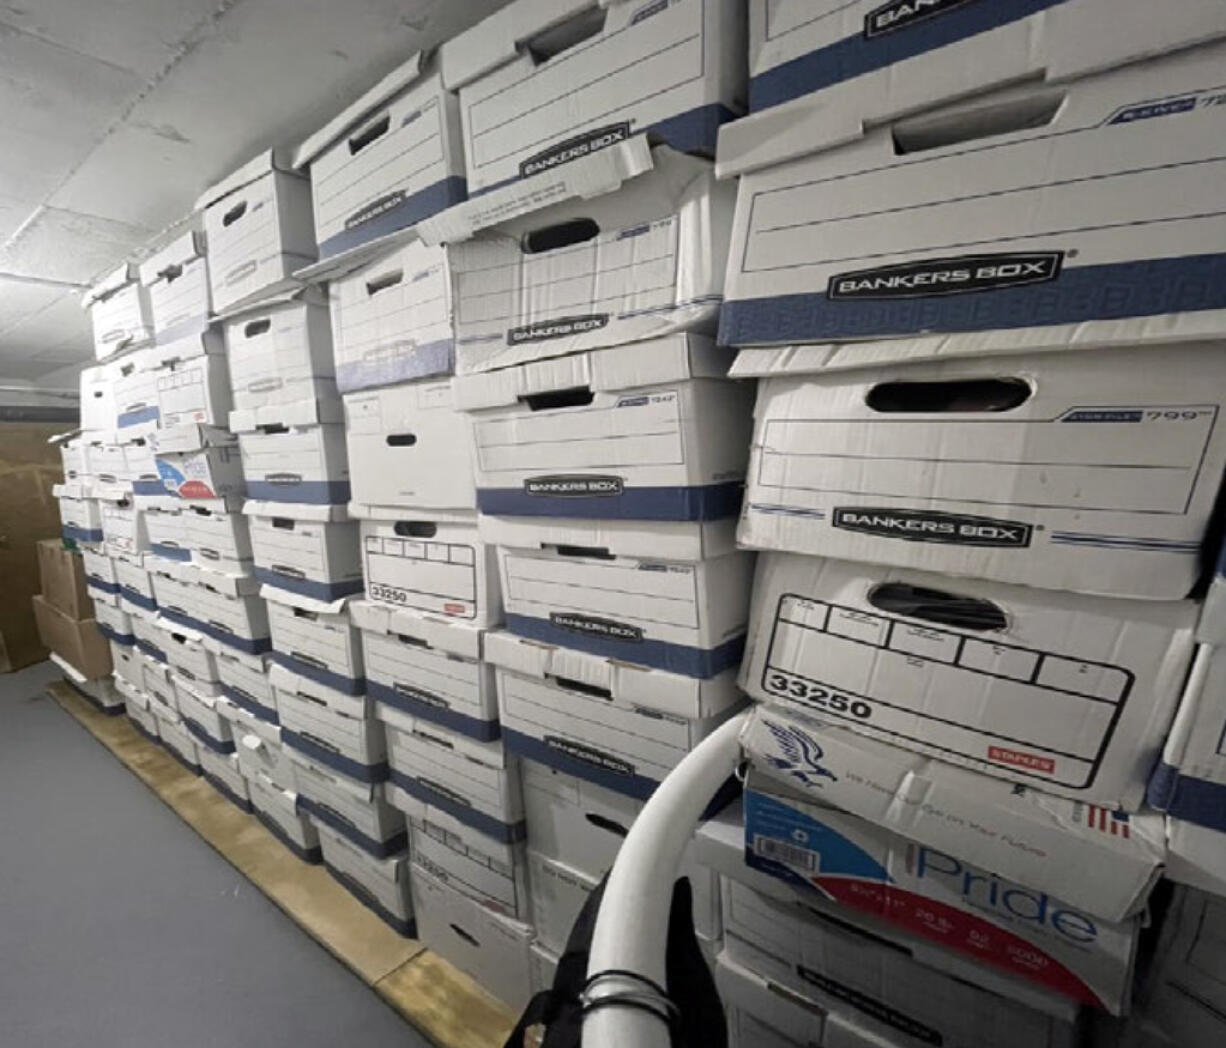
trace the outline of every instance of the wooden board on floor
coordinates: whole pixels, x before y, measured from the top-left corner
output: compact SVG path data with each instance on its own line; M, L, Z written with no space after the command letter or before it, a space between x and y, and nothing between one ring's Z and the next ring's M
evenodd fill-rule
M393 1008L441 1048L501 1048L517 1017L465 975L415 941L398 935L338 884L323 867L303 863L271 835L259 821L236 808L205 781L189 772L163 749L140 735L125 716L106 716L64 683L56 682L47 687L49 694L212 846L246 876L299 925L382 996Z

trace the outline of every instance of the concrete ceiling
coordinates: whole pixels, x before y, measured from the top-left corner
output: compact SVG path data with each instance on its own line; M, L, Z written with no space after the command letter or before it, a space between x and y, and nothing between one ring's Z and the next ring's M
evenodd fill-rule
M414 52L435 46L506 2L502 0L0 0L0 381L42 385L65 380L93 354L88 319L80 305L81 290L182 219L203 189L264 148L296 143Z

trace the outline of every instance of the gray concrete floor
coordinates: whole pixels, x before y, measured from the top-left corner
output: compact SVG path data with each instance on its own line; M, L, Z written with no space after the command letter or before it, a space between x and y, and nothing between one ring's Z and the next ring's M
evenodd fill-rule
M7 1048L330 1048L337 1046L417 1048L428 1043L359 980L303 932L210 847L42 691L59 673L48 663L0 678L0 1043Z

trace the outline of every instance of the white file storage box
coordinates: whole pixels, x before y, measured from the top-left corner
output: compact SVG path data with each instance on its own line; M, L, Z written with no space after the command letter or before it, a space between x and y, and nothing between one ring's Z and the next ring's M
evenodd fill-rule
M209 249L209 279L213 310L222 315L246 303L293 286L292 272L314 261L316 253L311 216L311 190L309 180L290 171L284 158L273 151L259 155L210 189L196 203L204 212L204 229Z
M227 424L231 403L230 379L224 356L217 353L166 361L159 369L157 375L157 403L161 426L168 428L179 425L199 424L224 428ZM220 348L220 340L215 344Z
M335 351L337 387L344 393L450 374L454 366L454 330L451 276L446 248L413 239L353 272L335 278L330 285L332 329Z
M482 742L379 703L376 711L386 730L391 781L388 794L398 806L410 811L414 801L428 806L421 818L432 819L432 809L486 835L509 844L523 839L524 827L518 761L506 753L500 741Z
M531 995L529 950L532 938L531 926L497 914L464 894L438 880L414 862L410 879L418 937L428 948L477 980L480 985L516 1012L523 1008Z
M274 502L322 505L343 504L350 498L350 483L341 405L338 401L305 401L292 404L275 404L259 409L232 412L230 420L231 429L238 433L248 495L253 499Z
M331 874L362 903L400 934L412 938L416 932L410 888L410 866L408 852L377 859L325 824L318 829L323 862Z
M216 654L206 645L202 634L166 623L162 634L166 661L174 674L188 683L194 690L203 695L220 694L220 680Z
M223 796L241 810L249 814L254 812L247 782L238 769L237 760L234 754L220 754L205 746L200 746L197 750L201 768L201 775Z
M159 427L159 409L157 397L158 368L160 363L160 350L148 347L135 350L111 362L114 385L115 416L112 423L118 439L125 442L146 435Z
M247 519L239 510L241 502L238 498L188 503L184 505L182 512L184 539L191 560L201 568L226 574L249 574L252 566L252 549Z
M216 655L218 676L222 694L232 703L266 723L276 725L279 721L277 713L275 696L267 674L268 667L266 657L259 655L251 655L217 645Z
M131 614L148 614L156 612L158 607L156 591L151 569L154 565L154 559L138 555L114 558L116 576L119 586L120 606Z
M155 703L153 709L158 722L158 737L165 748L188 770L197 776L201 772L196 741L194 736L188 731L184 719L177 713L160 706Z
M227 320L224 327L234 408L240 410L257 409L271 404L334 399L337 394L332 354L332 341L327 301L320 293L308 290L257 306Z
M188 730L195 738L201 750L208 749L219 754L234 754L235 746L230 721L221 713L226 707L225 700L218 695L206 694L197 689L196 683L187 680L180 675L172 673L178 709Z
M250 797L257 818L275 837L301 860L311 864L318 864L322 859L319 834L309 816L297 811L297 794L291 789L284 789L263 777L247 779Z
M387 750L382 724L375 719L372 706L365 696L346 694L275 665L268 672L274 690L284 745L304 755L312 761L326 765L351 779L367 783L380 783L388 777Z
M548 521L535 518L481 518L481 535L498 548L507 629L520 636L696 678L710 678L738 664L743 649L754 570L754 554L735 549L733 522L660 524L631 521Z
M84 443L92 435L105 435L115 430L117 425L116 383L118 375L113 362L83 368L80 377L80 426Z
M722 131L718 150L722 177L845 142L886 121L1018 81L1040 77L1051 86L1087 73L1152 57L1223 33L1219 12L1210 1L1182 4L1156 27L1145 4L1104 0L1064 0L1027 6L991 5L982 11L964 4L825 0L749 0L749 117Z
M317 825L330 827L370 854L380 858L385 858L403 851L408 842L406 825L402 814L386 802L383 783L365 783L348 777L325 764L313 760L299 751L287 747L286 751L293 765L299 809L309 815Z
M93 615L99 631L115 645L131 648L135 647L135 638L132 628L132 618L131 614L115 605L103 602L93 602Z
M425 380L352 394L344 398L353 500L358 503L418 510L433 508L474 511L477 507L468 419L455 408L450 378Z
M719 339L725 345L820 343L931 335L929 350L948 356L1213 337L1220 333L1226 302L1219 249L1226 225L1215 190L1225 163L1213 147L1226 118L1210 87L1226 53L1225 40L1053 85L1031 80L939 110L876 126L847 145L746 174L740 179Z
M476 238L449 245L457 336L456 371L462 375L502 368L577 351L643 340L682 330L712 329L722 296L734 186L715 182L712 164L660 147L651 152L652 167L645 174L626 180L618 191L588 199L571 199L497 226Z
M154 589L162 615L172 623L199 631L218 643L252 655L258 655L271 649L265 603L257 594L259 582L251 577L225 575L204 571L187 564L172 564L164 568L160 564L153 578Z
M475 739L486 741L499 737L498 710L493 668L481 659L484 631L440 617L363 600L349 605L353 623L360 629L367 693L379 703L438 724Z
M532 918L538 942L559 955L564 953L570 932L588 897L598 884L599 880L530 850L528 856Z
M115 562L103 550L83 545L81 552L87 588L95 604L104 603L118 606L119 587L115 572Z
M142 690L148 697L153 708L160 713L172 713L178 718L178 700L167 668L162 664L145 658L142 675Z
M1226 431L1216 423L1226 405L1226 344L1191 344L915 363L824 373L785 350L756 350L738 359L733 373L761 377L748 488L739 536L742 545L886 564L1051 588L1163 599L1186 597L1201 575L1201 554L1226 459Z
M100 502L103 537L106 550L113 557L139 557L150 550L150 545L145 520L145 511L137 508L131 500L119 501L104 501Z
M133 646L127 646L113 637L104 630L100 621L99 626L100 631L110 638L110 648L114 675L117 679L126 681L134 687L139 689L143 689L143 660L138 650Z
M159 732L158 719L140 692L127 686L122 680L117 680L116 685L117 689L124 698L125 709L136 730L151 742L159 742Z
M443 86L442 77L426 56L414 55L304 143L295 156L296 166L309 165L313 193L315 229L320 259L328 259L415 225L420 220L466 198L464 153L461 140L458 98Z
M497 625L503 617L495 547L479 540L475 514L424 514L407 511L400 515L393 510L382 510L377 520L366 506L350 507L362 517L360 532L367 597L382 603L445 616L476 626Z
M458 379L454 383L456 407L470 414L478 506L485 514L574 518L661 520L712 520L736 515L740 507L750 428L752 387L725 380L732 355L705 336L677 334L633 344L584 352Z
M410 850L415 862L439 880L474 899L484 907L509 917L527 921L530 913L527 859L522 843L501 842L436 812L419 802L404 809L410 825ZM399 806L407 797L400 791L393 791L392 802Z
M268 730L266 725L254 731L250 729L248 720L236 714L236 708L231 704L222 712L230 722L236 745L236 754L244 776L253 781L261 779L282 789L294 789L294 765L281 741L279 729Z
M255 576L267 585L286 592L326 603L362 592L363 585L358 522L350 520L343 505L265 502L252 500L245 504L243 512L248 519Z
M102 543L104 539L99 501L79 495L71 495L65 492L65 485L59 485L51 492L58 499L61 524L61 532L64 538L73 540L79 543Z
M183 513L179 508L159 510L154 509L146 510L144 516L150 551L157 556L170 560L183 561L190 560L191 552L187 542L187 537Z
M156 435L155 451L158 470L167 491L180 499L211 500L242 496L246 491L242 460L236 438L227 430L196 425L187 425L159 431Z
M496 665L502 734L509 749L523 757L587 779L640 800L647 800L662 780L698 742L734 713L743 700L731 669L715 677L700 680L519 638L499 631L486 637L486 658Z
M89 310L92 323L95 357L102 361L127 348L151 338L153 333L147 292L139 282L136 267L125 263L88 291L83 298L83 305Z
M1196 607L1192 602L1124 601L793 555L761 555L740 682L749 695L890 743L1044 791L1114 809L1136 811L1175 712L1193 654Z
M166 642L163 630L157 618L147 613L136 612L129 615L135 646L142 655L159 663L167 663Z
M443 75L448 88L459 89L469 191L475 194L521 178L549 171L643 132L681 151L712 155L720 125L744 111L745 6L732 0L682 0L670 4L590 3L585 0L518 0L442 46Z
M360 635L350 615L350 606L344 598L328 604L267 586L260 591L266 600L273 648L270 659L294 673L347 694L358 695L365 693L364 664Z
M148 292L153 328L161 342L167 334L207 325L211 312L210 287L204 233L188 229L139 266L140 281Z
M170 509L176 500L167 488L158 465L154 444L157 435L151 432L147 436L124 443L125 471L129 479L133 502L139 509Z

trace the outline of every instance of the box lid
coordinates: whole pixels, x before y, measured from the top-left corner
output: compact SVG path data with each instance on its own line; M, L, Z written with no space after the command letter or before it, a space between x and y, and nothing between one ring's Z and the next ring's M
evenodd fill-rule
M289 518L293 520L324 522L344 522L350 520L347 507L343 505L322 505L274 502L265 500L246 500L242 509L242 515L261 518Z
M82 304L86 308L97 302L109 297L138 279L138 269L134 263L124 263L114 270L85 292L82 299Z
M667 522L624 520L592 521L528 517L495 517L482 514L477 520L481 541L506 547L535 550L561 546L590 551L594 555L610 554L614 556L695 563L725 555L736 551L736 518L711 521L671 521Z
M289 426L306 426L344 423L343 405L340 398L323 400L306 400L283 404L266 404L256 408L235 410L230 413L229 420L230 429L236 432L251 432L262 426L280 425Z
M405 637L422 641L432 649L474 660L481 659L483 637L486 631L478 627L407 608L395 608L375 602L359 599L350 604L350 614L355 626L367 632Z
M192 217L192 227L181 233L139 265L138 272L141 283L147 286L173 275L177 276L183 267L195 259L206 255L205 234L199 229L200 219L197 214Z
M275 148L260 153L205 191L196 202L195 210L201 211L222 198L274 171L290 174L294 173L290 149Z
M339 598L330 602L320 600L277 587L265 584L259 589L259 596L267 601L320 614L345 614L346 604L354 598L348 596Z
M428 55L417 52L300 144L294 151L291 163L294 168L299 169L308 165L352 126L361 122L376 109L384 105L420 78L429 66Z

